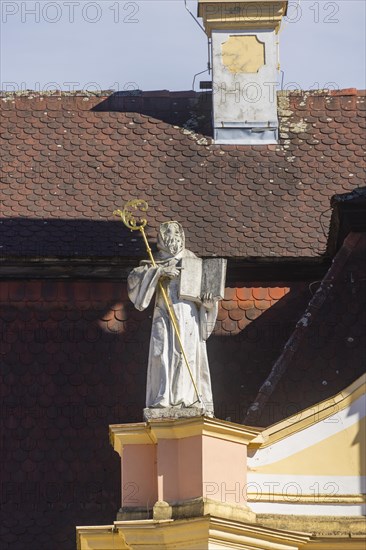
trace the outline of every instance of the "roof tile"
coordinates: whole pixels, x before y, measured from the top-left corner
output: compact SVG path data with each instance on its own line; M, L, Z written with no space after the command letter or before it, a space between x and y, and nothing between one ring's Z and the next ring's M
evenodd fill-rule
M43 243L43 254L54 255L76 251L77 240L67 241L67 226L79 222L71 227L83 241L85 255L139 255L142 247L126 233L122 248L120 227L112 215L113 209L122 206L121 201L138 196L151 198L149 221L153 234L164 215L174 215L184 223L188 211L190 224L198 229L189 233L188 248L205 255L216 254L218 240L221 254L228 256L319 256L325 252L327 235L322 230L329 222L330 199L335 194L355 189L365 172L363 144L365 96L346 91L334 92L286 93L290 106L285 114L279 110L281 140L277 146L213 146L207 136L210 117L210 103L207 94L183 93L144 93L137 98L114 95L98 97L82 97L77 95L43 96L35 93L0 101L3 118L2 153L2 192L10 198L1 214L3 219L15 221L13 228L5 226L3 254L17 255L27 242L30 254L34 253L32 224L20 228L20 220L53 218L38 234ZM187 131L181 126L190 119L193 106L203 112L203 124L197 131L204 130L206 135ZM89 220L102 220L105 225L89 226ZM108 181L115 182L115 187L105 187ZM311 222L322 219L322 227ZM299 210L304 214L299 227ZM303 129L301 133L296 132L299 123ZM204 203L193 199L203 196ZM176 185L181 177L186 181ZM243 240L243 226L247 232Z

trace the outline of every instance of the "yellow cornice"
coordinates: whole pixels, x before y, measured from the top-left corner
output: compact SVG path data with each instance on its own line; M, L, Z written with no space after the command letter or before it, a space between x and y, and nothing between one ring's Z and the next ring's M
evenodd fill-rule
M182 439L187 437L200 436L210 436L216 438L248 445L250 441L257 437L261 430L260 429L248 427L243 425L208 417L191 418L175 420L153 420L149 423L152 431L157 439Z
M154 548L161 550L168 550L174 548L183 550L196 550L200 548L207 548L211 543L218 544L224 549L234 549L255 548L263 550L298 550L310 541L311 535L306 533L277 529L260 525L228 520L207 515L203 517L177 520L156 521L152 520L122 521L115 521L114 526L98 527L77 527L78 550L122 550L136 548L143 550L150 550Z
M109 425L110 439L111 443L116 452L122 455L123 446L131 444L156 444L159 439L181 439L196 436L210 436L218 439L222 439L247 445L260 434L261 429L247 427L242 425L207 417L196 417L192 418L153 420L146 423L125 424Z
M298 532L271 528L256 524L245 524L215 517L211 517L210 528L210 541L215 542L223 542L230 543L229 548L246 548L245 542L252 545L250 548L257 548L261 550L284 549L297 549L301 548L311 540L311 533Z
M247 491L248 502L256 502L261 501L273 503L281 502L301 504L315 504L313 505L322 504L361 504L366 503L366 495L361 493L357 494L345 495L339 494L333 495L317 493L316 495L312 494L303 494L299 495L298 493L291 494L286 492L286 494L280 493L266 493L262 492L260 493Z
M122 532L116 529L115 525L108 525L104 526L86 526L76 527L77 543L77 550L132 550L131 547L126 544L125 538Z
M306 549L312 550L316 548L329 550L351 548L357 548L354 546L348 546L350 539L354 539L360 541L365 540L366 526L364 517L340 516L325 516L319 515L311 516L288 514L277 515L278 514L258 514L257 521L262 525L275 529L288 529L292 531L310 532L313 536Z
M157 442L153 435L150 428L147 423L132 423L130 424L118 424L109 426L109 434L110 442L116 452L122 457L123 446L131 444L153 444Z
M305 429L347 408L357 399L366 392L366 374L364 374L344 390L332 397L316 404L292 416L265 429L254 439L249 444L249 448L265 448L281 440Z
M209 517L201 517L187 520L164 520L158 521L152 520L148 520L120 522L115 522L115 527L124 534L126 540L131 546L131 548L138 548L144 550L149 550L153 548L160 549L178 548L179 549L187 548L188 549L201 548L203 542L208 540L209 524Z
M77 550L130 550L137 548L144 550L155 548L161 550L177 549L192 550L209 547L210 543L228 550L251 548L259 550L298 550L302 549L311 550L364 550L365 536L359 528L351 535L355 518L330 518L322 516L288 516L288 523L285 516L264 515L259 516L260 524L239 522L208 515L198 518L158 521L152 520L116 521L113 525L89 527L77 527ZM342 524L342 533L332 536L324 533L332 531L332 523ZM323 535L316 535L313 530L317 520L322 521L321 528L325 530ZM286 524L291 525L291 529L281 527Z
M336 536L332 537L323 537L317 540L313 540L306 548L306 550L365 550L366 541L364 536L357 537L359 536L341 537Z
M254 30L265 29L278 31L282 18L286 15L288 3L286 0L199 0L198 5L198 16L202 17L206 33L210 36L213 30L223 30L229 31L249 29Z

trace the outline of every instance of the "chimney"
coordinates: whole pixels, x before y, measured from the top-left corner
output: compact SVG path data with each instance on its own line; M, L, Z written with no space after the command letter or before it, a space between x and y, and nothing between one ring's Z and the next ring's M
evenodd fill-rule
M278 32L282 18L286 13L288 1L262 0L199 0L198 14L203 20L206 33L211 40L213 79L213 109L214 141L219 144L272 144L277 142L278 128L276 90L279 72L278 53Z

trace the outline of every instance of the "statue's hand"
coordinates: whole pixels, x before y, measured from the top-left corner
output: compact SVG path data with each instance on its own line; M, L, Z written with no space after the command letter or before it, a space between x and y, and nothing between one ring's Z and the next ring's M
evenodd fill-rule
M214 307L215 301L212 293L207 293L202 296L202 300L203 306L207 309L211 309Z
M179 273L180 273L181 267L169 266L162 268L162 277L167 277L171 279L178 277Z

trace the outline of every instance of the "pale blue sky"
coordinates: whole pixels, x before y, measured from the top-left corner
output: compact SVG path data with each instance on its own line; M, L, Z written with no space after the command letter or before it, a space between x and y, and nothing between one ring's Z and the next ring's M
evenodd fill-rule
M207 38L184 8L184 0L136 0L132 1L106 0L89 1L79 0L37 0L33 1L1 0L1 42L0 89L42 89L46 87L66 89L100 89L136 87L146 90L162 89L179 90L191 89L194 74L206 69L207 60ZM289 14L280 34L281 67L284 72L284 86L306 89L333 87L346 88L350 87L365 88L365 0L303 0L290 2ZM188 5L195 15L197 2L189 0ZM209 79L206 74L196 80Z

